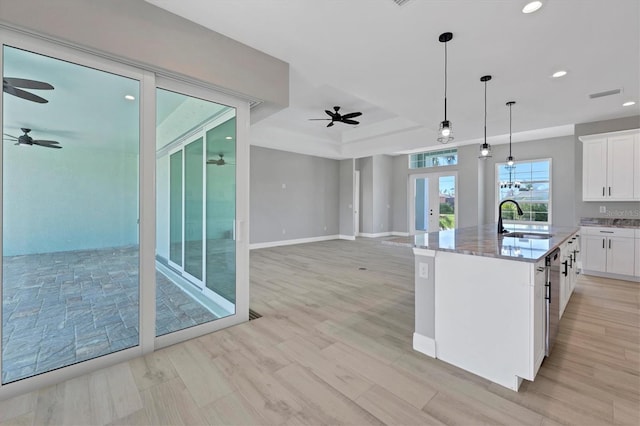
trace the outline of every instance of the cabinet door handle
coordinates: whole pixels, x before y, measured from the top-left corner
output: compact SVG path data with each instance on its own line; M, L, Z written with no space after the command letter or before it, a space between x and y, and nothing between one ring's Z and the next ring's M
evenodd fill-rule
M602 187L602 195L604 198L605 194L605 187Z
M609 239L609 249L611 249L611 239Z
M609 192L609 196L611 196L611 187L609 187L609 191L607 192Z
M605 240L603 237L603 249L605 249Z

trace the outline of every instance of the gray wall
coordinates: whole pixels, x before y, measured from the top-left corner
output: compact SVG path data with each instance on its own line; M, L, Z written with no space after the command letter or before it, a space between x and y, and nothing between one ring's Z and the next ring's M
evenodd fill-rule
M639 202L586 202L582 201L582 171L583 143L577 138L586 135L633 129L640 128L640 116L633 116L619 119L577 124L575 127L575 160L576 164L575 173L575 218L576 222L582 217L609 217L607 213L599 213L599 206L605 206L609 214L621 211L637 210L640 206Z
M111 0L107 1L67 0L0 0L0 20L7 25L27 29L100 52L124 61L155 69L162 69L219 87L231 92L266 101L251 114L253 119L288 106L289 90L289 67L287 63L154 6L142 0Z
M574 157L574 136L569 136L524 142L513 144L512 151L516 161L521 161L552 158L552 223L556 226L575 226L574 201L574 191L576 186L574 171L576 164ZM486 161L485 180L485 223L494 223L497 204L495 194L495 163L505 163L508 153L508 145L493 146L492 158L480 161Z
M339 186L340 164L339 160L334 160L259 147L250 146L250 162L251 166L250 177L250 243L262 243L339 234L339 208L340 190Z
M133 245L138 243L138 189L137 185L138 157L136 153L103 149L99 150L76 147L72 149L54 150L31 148L17 148L8 143L4 145L4 175L7 180L4 186L4 214L3 255L8 256Z
M391 205L392 209L391 216L391 231L404 233L408 232L408 216L407 212L408 202L407 196L408 184L408 155L400 155L393 158L391 200Z
M340 170L339 175L339 234L343 236L348 236L353 237L355 232L354 225L353 199L354 195L354 165L355 161L352 159L348 159L340 161L339 166Z
M360 173L360 211L359 215L360 219L360 233L374 233L374 219L373 184L373 157L365 157L357 160L356 166Z
M373 225L373 233L391 232L391 198L392 178L393 162L392 157L385 155L377 155L373 157Z

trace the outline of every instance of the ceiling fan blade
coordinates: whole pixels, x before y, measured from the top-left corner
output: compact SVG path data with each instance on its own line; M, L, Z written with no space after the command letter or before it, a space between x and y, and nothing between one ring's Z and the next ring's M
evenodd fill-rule
M59 144L59 142L50 140L33 140L33 143L40 144L40 143L51 144Z
M3 139L9 139L18 140L18 138L12 135L11 135L4 133L3 134Z
M359 122L354 120L346 119L344 119L341 121L347 124L350 124L355 125L359 124Z
M332 119L335 117L335 113L328 110L325 110L325 113L329 115Z
M332 127L334 124L334 122L332 121L325 127Z
M324 119L307 119L310 121L316 121L321 120L319 121L324 121L333 120L331 119L326 119L322 118Z
M12 86L17 87L30 89L47 90L51 90L55 88L48 83L29 79L15 78L6 77L2 79Z
M23 99L39 103L47 103L47 100L41 97L26 91L10 86L3 86L3 91L7 93Z
M342 115L343 120L344 119L348 119L357 117L363 114L360 112L352 112L354 113L350 113Z
M31 142L35 145L51 148L55 148L59 149L62 148L61 146L57 145L56 146L57 142L53 143L42 143L46 141L40 141L34 140Z

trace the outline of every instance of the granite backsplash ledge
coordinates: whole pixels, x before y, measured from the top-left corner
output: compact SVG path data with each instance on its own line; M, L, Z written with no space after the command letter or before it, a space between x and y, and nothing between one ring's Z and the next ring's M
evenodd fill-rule
M606 227L629 228L640 228L640 218L628 219L630 218L591 218L581 217L579 225L582 226L601 226Z

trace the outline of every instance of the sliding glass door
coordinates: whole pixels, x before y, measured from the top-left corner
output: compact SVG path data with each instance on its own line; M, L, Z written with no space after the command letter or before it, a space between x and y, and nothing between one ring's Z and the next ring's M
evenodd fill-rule
M2 235L0 247L0 400L154 351L156 349L248 320L248 149L247 138L249 103L207 88L160 77L151 72L0 28L0 65L3 75L0 115L3 137L0 161L2 181L0 185Z
M158 88L158 111L163 113L165 117L158 117L162 133L158 132L157 165L159 178L157 182L157 199L169 201L166 213L158 209L158 229L157 266L161 278L158 282L158 293L181 291L180 304L176 306L174 297L164 298L157 303L157 335L161 336L235 314L236 288L236 116L235 109L221 104ZM161 230L165 224L170 228L165 234Z
M6 384L139 345L139 235L138 226L140 119L140 80L134 78L4 45L2 50L4 91L2 97L3 117L2 178L2 339L1 346L2 368L1 383Z

